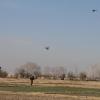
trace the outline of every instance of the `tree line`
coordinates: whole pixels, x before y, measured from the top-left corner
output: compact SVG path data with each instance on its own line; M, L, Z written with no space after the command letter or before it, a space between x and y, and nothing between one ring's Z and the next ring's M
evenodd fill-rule
M98 71L98 75L99 76L95 76L97 73L96 71L96 73L92 73L93 75L92 74L90 78L87 73L83 71L84 72L76 73L72 71L67 71L67 70L66 68L61 66L59 67L44 67L44 70L42 70L40 66L35 63L29 62L25 64L24 64L15 70L17 71L15 72L13 77L16 78L31 78L29 77L34 76L36 80L38 78L52 79L56 80L58 79L63 80L67 79L68 80L80 80L84 81L89 80L99 80L100 78L100 71ZM0 77L4 78L8 76L8 72L3 70L2 71L2 67L0 67ZM93 67L94 66L90 67L93 69L95 66Z

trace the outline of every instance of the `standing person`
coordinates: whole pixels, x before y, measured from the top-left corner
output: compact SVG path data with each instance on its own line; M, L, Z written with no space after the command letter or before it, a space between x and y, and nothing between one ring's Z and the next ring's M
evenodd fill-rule
M32 87L33 84L33 80L35 79L33 75L30 77L31 85Z

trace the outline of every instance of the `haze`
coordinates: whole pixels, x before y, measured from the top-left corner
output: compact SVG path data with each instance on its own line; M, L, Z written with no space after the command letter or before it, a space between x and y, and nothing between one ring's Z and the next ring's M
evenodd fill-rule
M100 8L100 1L98 0L0 0L0 64L5 68L11 72L16 68L23 64L27 63L28 62L34 62L40 65L41 66L65 66L68 68L73 68L76 66L83 70L88 68L87 67L89 66L100 62ZM49 50L45 50L46 45L47 46L51 46ZM97 12L93 13L91 9L97 9Z

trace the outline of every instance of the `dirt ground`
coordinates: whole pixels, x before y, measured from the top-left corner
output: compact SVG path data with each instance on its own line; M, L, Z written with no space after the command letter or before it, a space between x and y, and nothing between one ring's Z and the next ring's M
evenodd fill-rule
M100 97L95 97L89 96L91 97L87 96L89 97L83 96L74 96L66 95L52 94L37 93L20 93L22 92L16 93L11 92L7 91L9 92L4 92L0 91L0 100L100 100Z
M36 79L38 80L34 80L33 84L34 82L34 85L45 86L65 86L76 87L91 88L99 88L100 90L100 82L96 81L98 82L92 81L74 81L62 80L64 81L60 80L52 80L40 79ZM21 84L30 85L30 80L28 79L20 79L6 78L0 78L0 83L5 83L14 85L12 84Z
M100 97L84 96L77 96L57 94L52 94L36 93L23 93L19 92L15 93L8 91L9 92L5 91L0 91L0 100L100 100ZM50 80L38 79L34 81L34 85L45 86L67 86L74 87L93 88L100 88L100 82L90 81L73 81L63 80L65 81L59 80ZM28 79L21 79L5 78L0 78L0 83L2 84L4 83L12 85L15 84L21 84L30 85L30 80Z

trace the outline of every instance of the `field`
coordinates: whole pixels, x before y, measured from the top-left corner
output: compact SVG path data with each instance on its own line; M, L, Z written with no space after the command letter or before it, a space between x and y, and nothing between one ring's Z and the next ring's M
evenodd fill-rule
M0 100L100 100L100 82L80 81L71 81L63 80L65 81L59 80L43 80L41 79L35 80L33 86L30 86L30 80L28 79L19 79L3 78L5 79L0 78Z

